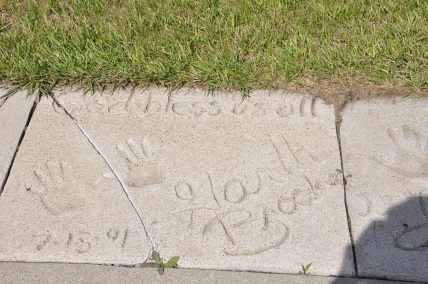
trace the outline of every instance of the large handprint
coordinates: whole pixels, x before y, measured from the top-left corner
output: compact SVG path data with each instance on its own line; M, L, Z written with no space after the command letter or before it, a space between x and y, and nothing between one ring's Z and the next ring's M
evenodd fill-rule
M148 142L147 139L142 139L140 143L136 143L133 139L127 139L126 145L122 144L117 145L117 149L122 156L126 159L128 167L128 172L125 181L128 186L139 188L150 185L162 183L165 178L165 168L163 168L155 158Z
M395 151L395 155L393 160L385 157L381 157L377 155L373 155L372 158L377 162L404 176L411 178L423 178L428 177L428 141L423 141L419 132L415 129L407 125L403 125L399 136L395 131L389 128L387 129L388 135L394 144Z
M85 204L86 200L85 189L79 184L77 179L70 175L70 170L67 163L61 162L48 161L46 164L47 170L37 170L34 172L42 187L43 188L33 187L31 188L31 192L37 195L46 209L54 215L58 215L70 211L76 210Z

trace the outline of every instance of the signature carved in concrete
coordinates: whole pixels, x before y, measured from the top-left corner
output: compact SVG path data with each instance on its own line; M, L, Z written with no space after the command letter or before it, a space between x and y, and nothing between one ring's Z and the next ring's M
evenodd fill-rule
M208 235L215 226L220 226L224 232L231 244L231 248L226 249L225 253L229 255L248 255L257 254L280 246L287 240L290 230L283 220L277 216L278 214L271 209L269 205L265 205L262 212L255 212L248 200L250 196L258 195L262 188L260 173L258 173L259 181L258 185L254 188L250 188L244 180L236 177L228 181L224 184L222 193L217 192L214 186L214 182L210 174L207 175L213 200L216 202L214 207L191 208L192 212L199 210L214 210L216 213L215 217L210 219L203 228L202 235ZM235 186L240 187L239 193L232 198L228 192L232 183L236 183ZM255 247L247 244L255 239L261 242ZM270 240L266 242L267 236L270 236ZM263 203L264 199L258 200Z
M296 149L291 146L283 135L278 142L272 142L272 146L275 150L280 167L276 172L260 169L255 171L252 178L248 180L248 175L226 177L219 177L208 172L204 178L205 184L209 184L209 191L194 186L199 182L193 182L189 179L178 181L174 189L176 197L191 206L183 211L190 212L189 230L194 220L196 212L209 212L207 216L213 216L203 221L202 236L207 236L215 230L221 230L231 246L223 251L229 255L248 255L257 254L281 246L287 239L291 231L287 223L287 217L306 207L311 206L321 195L325 185L321 180L312 178L306 173L309 163L315 163L320 161L309 150L300 148ZM300 180L299 185L289 183L286 176L292 175L294 180ZM277 185L275 191L266 185L267 181Z

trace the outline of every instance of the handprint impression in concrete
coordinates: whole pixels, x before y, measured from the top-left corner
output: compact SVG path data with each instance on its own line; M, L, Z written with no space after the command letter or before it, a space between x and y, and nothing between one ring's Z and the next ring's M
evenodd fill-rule
M387 128L388 135L394 144L395 151L395 155L393 160L385 157L381 157L377 155L373 155L372 158L377 162L408 178L424 178L428 177L428 140L424 141L417 130L407 125L403 125L399 136L394 130Z
M146 139L142 139L140 143L136 143L133 139L127 139L126 145L122 144L117 145L117 149L124 159L126 159L128 167L128 172L124 182L129 186L137 188L141 188L146 186L163 183L165 176L165 168L162 168L154 156L149 143Z
M47 170L37 170L34 172L36 176L43 188L43 189L33 187L28 189L39 197L45 208L54 215L58 215L66 212L75 210L81 207L85 204L86 200L85 190L79 185L78 180L70 174L70 169L67 163L62 161L60 162L48 161L46 164Z
M381 164L399 174L412 180L421 179L426 180L428 177L428 139L424 140L419 132L414 128L407 125L403 125L401 131L398 132L388 128L387 132L394 145L395 150L393 159L386 157L381 157L378 155L371 156L377 163ZM428 209L422 196L418 196L419 205L422 215L426 218L427 222L409 227L406 225L404 229L394 235L394 243L397 248L406 251L423 251L428 249Z

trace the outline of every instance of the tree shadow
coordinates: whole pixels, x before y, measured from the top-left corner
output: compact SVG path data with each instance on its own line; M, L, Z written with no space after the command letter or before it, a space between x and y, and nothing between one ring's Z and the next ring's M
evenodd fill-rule
M403 202L390 208L385 215L385 217L372 222L359 234L353 230L355 256L357 273L358 278L368 278L411 281L428 281L428 195L420 195L411 197ZM345 279L338 278L331 283L345 283ZM340 274L345 274L345 260ZM355 225L359 221L354 219L350 225ZM352 251L348 246L345 252ZM344 260L349 258L349 256L345 256Z

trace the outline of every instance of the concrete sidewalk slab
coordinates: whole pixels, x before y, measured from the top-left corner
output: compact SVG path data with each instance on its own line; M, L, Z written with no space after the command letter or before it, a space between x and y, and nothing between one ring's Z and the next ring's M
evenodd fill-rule
M94 284L98 283L102 284L107 283L182 283L193 284L208 283L213 284L236 283L278 284L282 283L287 284L327 284L331 283L340 284L405 284L410 282L404 282L363 279L328 277L305 275L271 274L263 273L241 272L208 270L188 269L167 269L164 275L159 276L154 268L140 268L120 267L80 264L32 263L0 262L0 278L4 284L8 283L19 284L33 284L40 283L47 284L68 283L73 284L90 283Z
M319 275L354 275L344 203L342 178L333 107L311 97L273 92L254 92L249 99L242 100L240 93L207 95L200 91L183 89L168 95L165 89L151 88L145 91L107 93L82 96L82 92L56 92L59 101L81 125L87 134L115 170L123 184L129 191L144 219L161 255L165 258L179 255L181 267L197 268L249 270L272 272L297 273L301 264L313 263L312 272ZM99 177L109 177L108 173Z
M346 191L352 227L352 232L355 242L356 256L359 274L363 276L386 277L393 279L428 280L428 131L428 100L397 98L393 100L378 99L371 101L362 101L349 104L344 110L341 128L341 140L344 169L347 182Z
M18 144L28 119L32 107L34 102L34 97L30 99L26 97L26 92L22 91L9 98L0 108L0 182L0 194L4 185L5 179L10 167L13 158L17 149ZM9 90L0 88L0 96L4 95Z
M69 117L60 109L54 107L52 99L44 98L38 105L27 130L4 190L0 198L0 260L35 261L54 261L134 264L144 262L151 250L151 245L143 231L137 216L130 206L117 180L103 178L103 174L110 171L108 166Z

